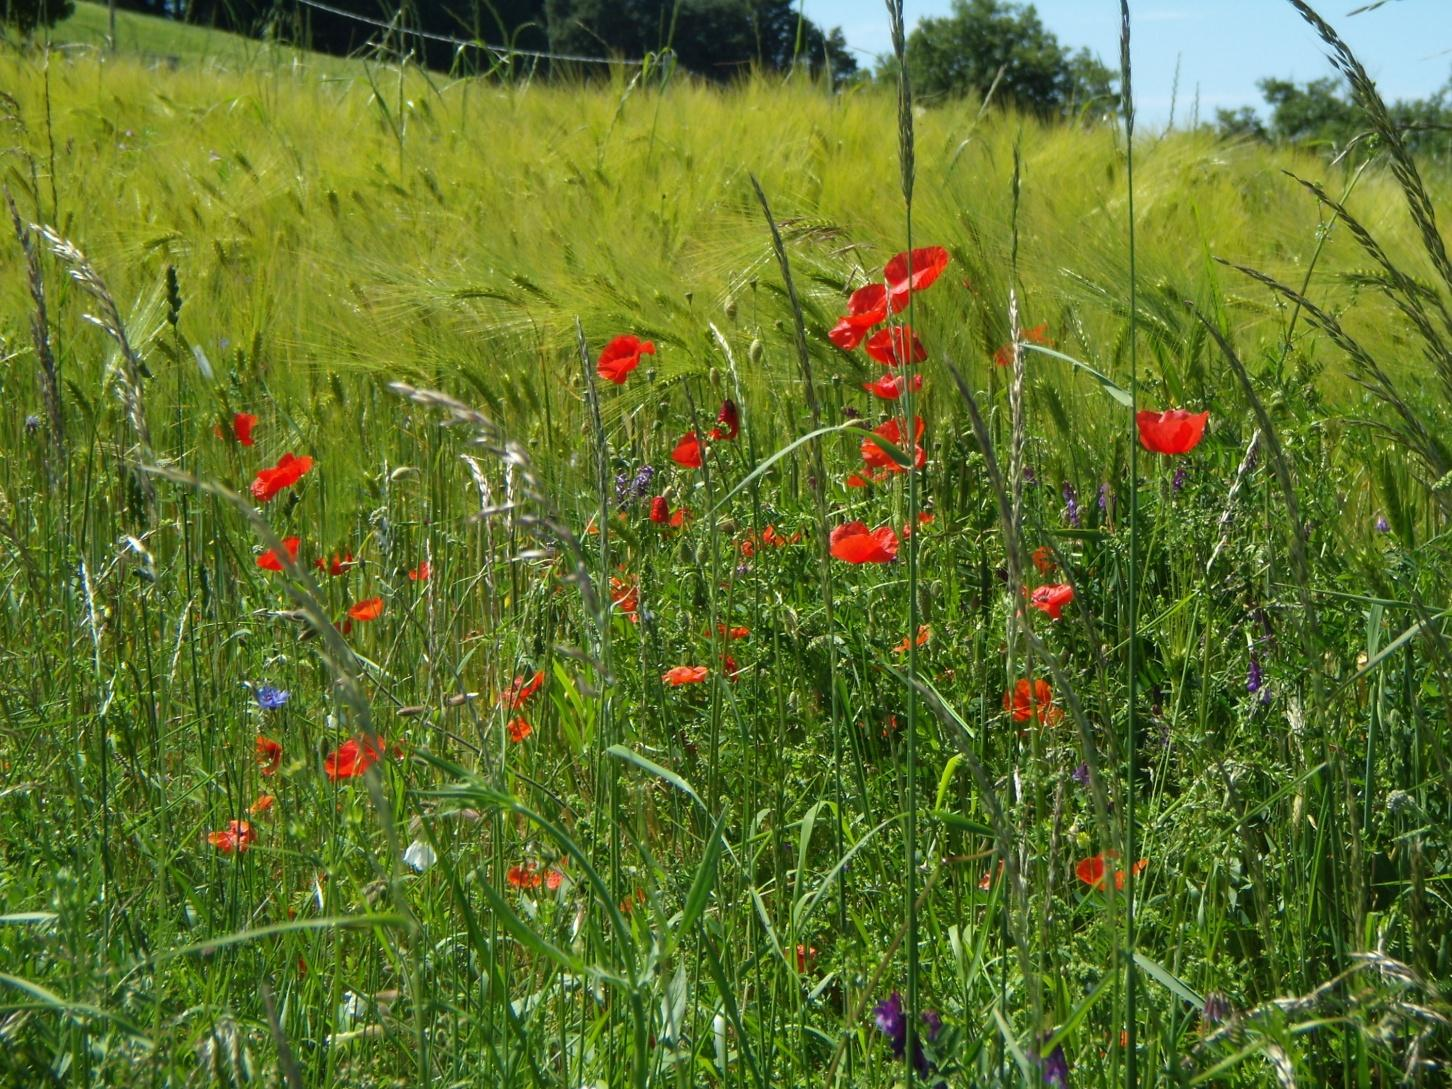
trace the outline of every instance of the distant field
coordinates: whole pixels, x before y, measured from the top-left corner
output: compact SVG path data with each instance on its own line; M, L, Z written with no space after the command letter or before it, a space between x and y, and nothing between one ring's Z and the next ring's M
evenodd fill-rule
M915 113L911 225L902 192L895 96L760 78L721 92L684 81L503 85L301 53L121 13L116 54L105 53L106 9L80 2L49 54L0 54L5 177L29 256L8 227L0 280L0 1085L892 1086L1071 1085L1157 1085L1443 1085L1449 1068L1452 846L1452 576L1452 275L1437 254L1448 180L1425 178L1438 223L1419 229L1395 172L1193 133L1139 134L1134 147L1135 278L1131 286L1127 141L1115 121L1058 128L965 105ZM909 321L923 357L886 363L832 335L857 288L904 279L908 245L919 281L872 322L879 357ZM1137 429L1133 407L1210 413L1204 434ZM622 333L652 342L617 386L601 353ZM768 198L792 277L788 285L752 179ZM1344 202L1349 225L1289 174Z

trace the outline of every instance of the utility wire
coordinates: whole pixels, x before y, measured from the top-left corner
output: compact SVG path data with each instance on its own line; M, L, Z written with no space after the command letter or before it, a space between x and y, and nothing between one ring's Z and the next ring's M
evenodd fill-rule
M545 60L633 67L642 67L646 61L621 58L613 58L544 52L496 46L477 40L463 39L387 22L342 9L317 0L296 0L297 4L369 25L382 30L412 35L419 38L449 44L458 47L474 47L488 52L502 59L513 57L524 57Z

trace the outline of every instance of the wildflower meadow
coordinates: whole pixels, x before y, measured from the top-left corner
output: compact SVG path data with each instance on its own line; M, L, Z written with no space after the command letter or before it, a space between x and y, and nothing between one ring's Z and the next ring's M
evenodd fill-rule
M712 88L649 66L599 81L444 76L395 61L326 59L254 43L159 65L142 50L0 53L5 236L0 303L0 1085L365 1087L1446 1086L1452 1070L1452 270L1444 241L1452 191L1444 168L1409 153L1368 75L1329 22L1294 0L1356 96L1367 136L1342 158L1136 124L1128 46L1138 5L1100 4L1126 40L1119 105L1066 124L964 102L920 109L904 76L895 92L760 75ZM886 8L902 53L902 5Z

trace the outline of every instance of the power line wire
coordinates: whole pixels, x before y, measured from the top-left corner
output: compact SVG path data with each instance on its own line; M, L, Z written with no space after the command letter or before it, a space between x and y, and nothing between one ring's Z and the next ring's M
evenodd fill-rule
M482 41L463 39L386 22L330 5L319 0L295 0L298 4L334 15L343 17L387 31L405 34L458 47L472 47L486 51L501 59L524 57L545 60L636 67L642 67L646 62L639 60L554 53L496 46Z

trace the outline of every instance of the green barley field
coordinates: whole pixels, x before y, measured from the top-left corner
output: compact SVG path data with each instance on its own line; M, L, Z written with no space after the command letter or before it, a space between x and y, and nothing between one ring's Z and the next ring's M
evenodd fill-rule
M0 163L6 195L0 309L0 1086L556 1087L1447 1086L1452 1066L1452 268L1443 245L1452 191L1442 167L1409 159L1366 96L1368 139L1344 160L1093 116L1059 127L970 104L901 112L896 94L758 77L722 91L654 70L596 83L454 78L378 61L325 59L125 15L118 52L100 50L105 11L82 2L53 49L0 54Z

